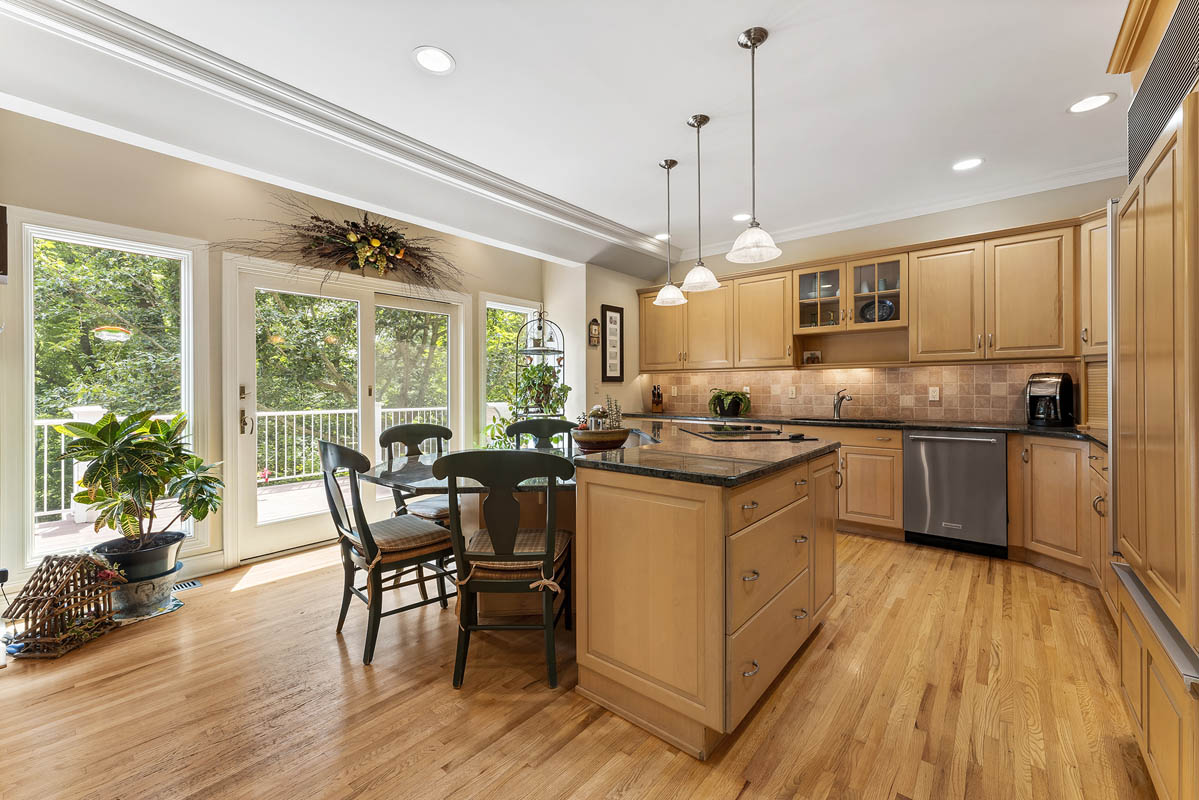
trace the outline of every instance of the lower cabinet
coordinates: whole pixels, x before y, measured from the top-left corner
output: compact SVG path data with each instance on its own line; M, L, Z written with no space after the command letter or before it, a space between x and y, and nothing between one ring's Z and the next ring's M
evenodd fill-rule
M903 454L902 449L844 446L841 448L840 465L843 478L839 504L839 519L847 521L903 530Z
M1159 798L1166 800L1194 797L1199 787L1196 783L1196 732L1199 728L1199 700L1189 693L1182 676L1155 635L1154 629L1127 588L1121 582L1118 586L1120 688L1134 726L1139 746Z
M837 564L836 550L837 486L840 481L836 455L827 455L810 463L810 480L812 504L812 542L810 552L812 579L812 624L816 625L824 619L835 600Z
M1094 513L1091 507L1090 482L1091 471L1087 464L1088 444L1083 441L1052 437L1009 437L1009 459L1016 458L1018 462L1009 464L1009 554L1016 557L1031 554L1030 561L1050 560L1067 566L1066 575L1090 582L1094 557Z

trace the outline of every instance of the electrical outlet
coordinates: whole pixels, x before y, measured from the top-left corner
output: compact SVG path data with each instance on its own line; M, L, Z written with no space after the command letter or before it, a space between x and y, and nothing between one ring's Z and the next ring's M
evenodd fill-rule
M929 401L940 401L940 386L930 386L929 388L928 397Z
M670 393L672 397L677 397L678 392L677 390L677 386L673 385L670 387L671 391Z
M750 392L750 386L743 386L743 392L747 394L751 393Z
M795 399L797 395L796 386L792 385L788 387L788 399Z

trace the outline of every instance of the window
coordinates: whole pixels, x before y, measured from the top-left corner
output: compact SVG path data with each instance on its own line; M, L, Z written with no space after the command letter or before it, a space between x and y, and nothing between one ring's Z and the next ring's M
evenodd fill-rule
M34 528L32 556L87 547L119 535L110 529L93 530L94 513L72 499L77 479L85 465L60 459L67 436L54 429L69 420L95 421L108 412L124 415L148 408L165 417L190 409L189 334L184 310L189 298L191 252L26 226L32 297L32 384L28 387L33 411L31 480L25 485L32 495Z
M519 330L536 311L536 307L488 300L485 312L485 367L484 386L485 424L491 424L498 418L508 416L510 398L515 388L515 358L516 340Z

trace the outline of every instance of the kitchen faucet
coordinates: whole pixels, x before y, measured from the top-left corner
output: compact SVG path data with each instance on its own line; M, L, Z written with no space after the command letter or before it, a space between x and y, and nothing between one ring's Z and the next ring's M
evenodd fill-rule
M851 401L854 399L846 393L847 389L843 388L837 391L834 401L834 420L840 420L842 404L846 401Z

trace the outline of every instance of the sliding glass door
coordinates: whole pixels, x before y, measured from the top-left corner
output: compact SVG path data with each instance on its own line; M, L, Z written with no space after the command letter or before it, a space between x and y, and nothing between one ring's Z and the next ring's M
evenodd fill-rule
M239 285L238 437L239 441L239 557L244 560L335 538L320 471L319 441L330 441L364 452L373 462L379 457L378 434L387 427L406 422L429 422L453 427L455 421L451 367L456 356L450 342L455 306L343 289L335 284L312 284L257 272L242 272ZM391 494L362 486L370 520L384 517L392 508Z

